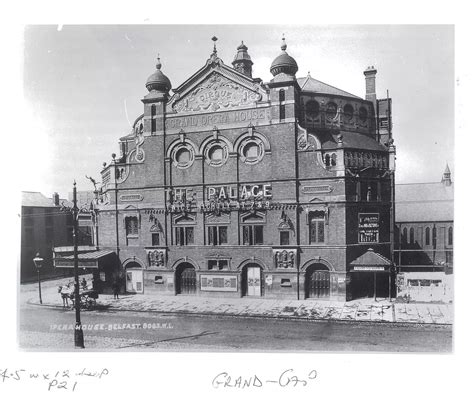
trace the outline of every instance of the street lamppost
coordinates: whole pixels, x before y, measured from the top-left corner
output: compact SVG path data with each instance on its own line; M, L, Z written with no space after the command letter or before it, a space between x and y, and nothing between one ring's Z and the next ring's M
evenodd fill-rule
M41 305L42 303L41 287L40 276L40 270L43 264L44 259L40 257L40 253L36 253L36 255L34 259L33 260L35 266L37 270L38 277L39 295L39 299Z

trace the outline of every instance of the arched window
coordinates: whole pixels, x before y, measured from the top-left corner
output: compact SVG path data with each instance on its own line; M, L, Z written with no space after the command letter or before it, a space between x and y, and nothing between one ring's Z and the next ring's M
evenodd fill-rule
M350 121L353 117L354 112L354 108L350 104L346 104L343 109L344 113L344 117L346 121Z
M430 228L428 227L426 227L425 232L425 243L426 245L430 245Z
M433 227L432 234L432 243L433 247L436 247L437 239L437 231L436 227Z
M280 116L280 120L284 120L285 118L285 106L283 103L285 100L285 92L282 88L280 91L279 89L279 101L280 103L279 108Z
M315 117L318 116L319 112L319 104L318 102L314 100L311 100L306 103L306 110L307 114L311 117Z
M360 121L365 122L367 119L368 113L366 108L362 107L360 108L359 109L359 115Z
M336 116L337 110L337 106L335 103L331 102L327 104L326 113L329 118L333 118Z
M414 228L412 228L414 227L410 228L409 236L410 236L409 238L410 244L414 244L415 243L414 234Z
M407 228L403 228L402 239L402 243L405 243L406 245L407 241Z
M449 227L448 232L448 245L453 245L453 228L451 227Z

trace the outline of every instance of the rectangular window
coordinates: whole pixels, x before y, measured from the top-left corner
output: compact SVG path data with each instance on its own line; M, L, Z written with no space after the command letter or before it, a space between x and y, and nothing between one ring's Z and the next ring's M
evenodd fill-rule
M159 246L160 244L160 238L159 233L153 233L151 234L152 240L152 246Z
M288 231L280 231L280 245L289 245L290 243L290 232Z
M181 245L179 246L195 244L194 243L194 227L176 227L175 229L176 245Z
M279 107L280 121L285 119L285 105L280 105Z
M325 227L325 223L324 214L321 214L321 212L317 212L316 214L312 215L309 224L309 243L312 244L324 243Z
M243 244L246 245L259 245L263 244L263 225L244 225L243 228Z
M138 221L137 217L128 217L130 218L126 218L126 234L127 236L132 235L138 235Z
M134 246L138 244L138 218L136 217L127 217L125 220L126 237L127 245Z
M229 268L229 260L225 259L226 260L209 260L208 263L208 269L211 270L228 270Z
M208 244L211 245L219 245L226 244L228 243L227 236L227 226L209 226L208 229Z

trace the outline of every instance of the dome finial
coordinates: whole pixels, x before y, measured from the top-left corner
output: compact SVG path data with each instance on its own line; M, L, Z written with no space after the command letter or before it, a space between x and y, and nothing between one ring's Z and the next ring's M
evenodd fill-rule
M160 54L158 52L157 57L156 70L147 80L146 84L146 88L150 91L157 91L167 93L171 88L171 84L170 80L165 76L161 70L162 66L160 58Z
M214 54L216 55L217 54L216 43L216 41L219 39L215 36L214 36L210 39L214 42L213 53Z
M286 51L287 47L287 46L284 35L283 33L282 38L281 49L282 51Z
M160 70L162 66L160 59L160 55L158 52L157 56L157 60L156 69Z

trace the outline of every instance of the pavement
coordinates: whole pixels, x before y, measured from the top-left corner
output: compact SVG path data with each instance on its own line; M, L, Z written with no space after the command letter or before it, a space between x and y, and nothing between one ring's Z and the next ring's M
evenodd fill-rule
M195 296L159 296L138 294L134 295L123 295L118 299L114 299L113 295L101 294L97 300L97 311L121 311L194 314L208 315L256 317L263 318L313 320L377 322L432 324L453 324L453 305L449 303L400 303L379 298L375 301L371 298L355 300L349 302L252 298L214 298ZM56 288L60 285L66 283L68 279L62 280L47 281L42 283L42 305L62 308L62 299ZM20 299L30 305L39 305L38 288L37 284L23 284L20 290Z

